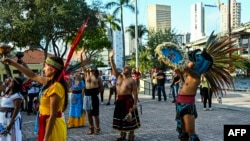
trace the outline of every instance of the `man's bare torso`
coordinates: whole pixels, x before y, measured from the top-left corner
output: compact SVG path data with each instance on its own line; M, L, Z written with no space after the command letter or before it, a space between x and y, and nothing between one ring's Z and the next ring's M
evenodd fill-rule
M117 80L116 87L118 96L119 95L127 95L132 94L133 88L135 87L134 85L135 83L133 79L131 78L125 78L125 79L121 76L119 76Z
M185 81L182 86L179 92L180 95L196 95L197 90L199 85L200 85L200 77L194 77L187 72L185 72L183 76Z
M99 86L98 82L98 78L97 78L93 75L86 75L88 76L84 76L86 77L85 80L86 85L86 89L91 89L100 87Z

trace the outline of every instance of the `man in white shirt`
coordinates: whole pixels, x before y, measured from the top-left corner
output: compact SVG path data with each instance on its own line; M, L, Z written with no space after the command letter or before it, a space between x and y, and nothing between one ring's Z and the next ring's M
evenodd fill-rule
M109 79L109 85L108 83L110 90L110 92L108 101L106 105L110 105L110 101L113 94L115 94L115 100L114 104L115 104L117 96L116 85L116 77L112 74Z

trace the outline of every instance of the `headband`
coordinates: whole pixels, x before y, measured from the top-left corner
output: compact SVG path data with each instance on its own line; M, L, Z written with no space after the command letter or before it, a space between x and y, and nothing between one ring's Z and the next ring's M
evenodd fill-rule
M45 62L47 62L45 63L59 70L62 70L63 66L64 65L62 65L48 57Z

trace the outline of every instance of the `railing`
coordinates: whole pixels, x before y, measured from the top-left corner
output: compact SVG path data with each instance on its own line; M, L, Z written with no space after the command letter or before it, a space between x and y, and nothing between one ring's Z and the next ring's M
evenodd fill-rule
M139 93L142 94L147 95L151 95L152 91L152 84L151 79L141 79L140 82L140 89Z

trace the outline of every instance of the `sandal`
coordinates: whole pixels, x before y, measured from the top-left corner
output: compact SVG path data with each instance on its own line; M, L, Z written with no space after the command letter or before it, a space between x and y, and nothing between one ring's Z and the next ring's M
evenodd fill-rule
M94 134L94 127L89 127L89 132L88 130L87 135L91 135Z
M95 128L95 135L99 135L99 133L101 129L99 128Z
M134 141L135 136L134 133L129 133L128 140L126 141Z
M122 137L116 139L116 141L127 141L126 138L126 132L120 132L120 136Z
M117 138L116 141L127 141L126 138L120 137L121 138Z

